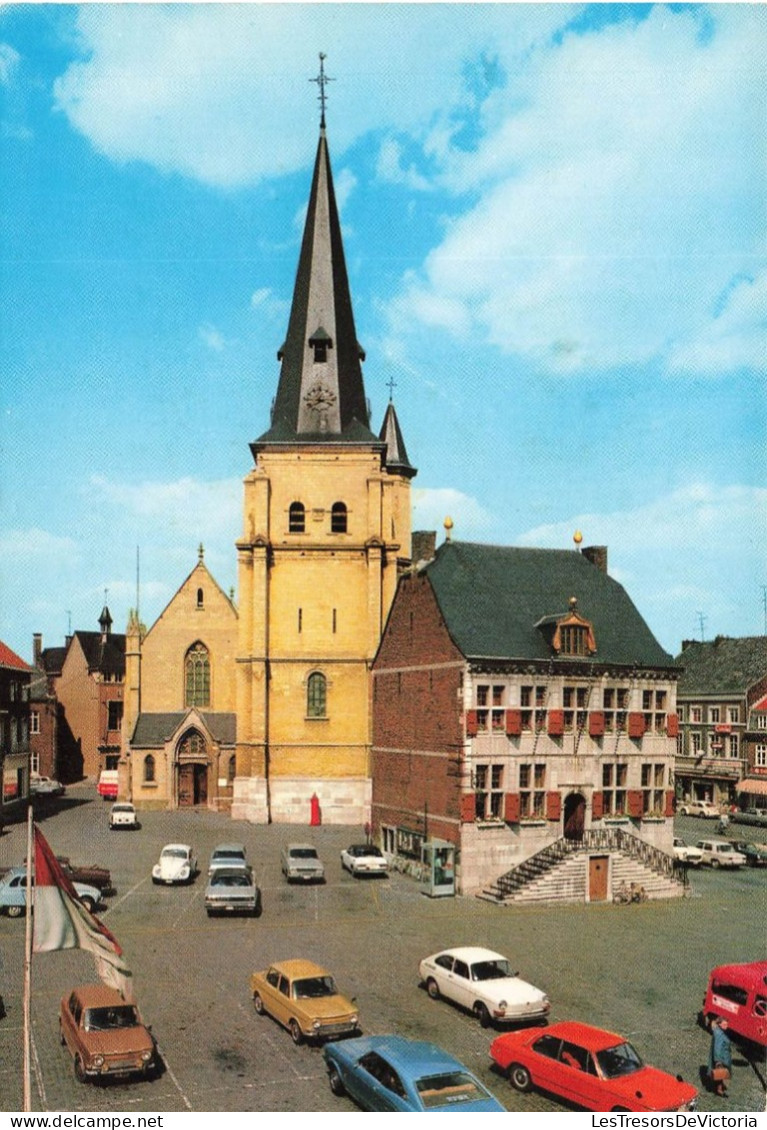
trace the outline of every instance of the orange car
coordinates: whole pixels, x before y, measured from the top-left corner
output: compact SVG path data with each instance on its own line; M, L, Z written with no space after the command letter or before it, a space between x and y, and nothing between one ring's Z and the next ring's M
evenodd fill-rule
M509 1033L498 1037L490 1046L490 1055L517 1090L524 1092L536 1087L593 1111L626 1111L630 1112L667 1111L690 1111L696 1109L698 1092L695 1087L668 1073L644 1064L632 1045L619 1035L578 1022L560 1022L543 1029L539 1027Z
M75 1076L81 1083L98 1078L138 1075L149 1076L157 1066L155 1043L149 1031L144 1025L135 1005L125 1001L117 990L100 984L79 986L62 999L59 1014L60 1039L73 1055Z
M708 1028L713 1017L728 1020L731 1033L762 1047L767 1047L767 961L725 965L714 968L711 972L703 1003L702 1018Z

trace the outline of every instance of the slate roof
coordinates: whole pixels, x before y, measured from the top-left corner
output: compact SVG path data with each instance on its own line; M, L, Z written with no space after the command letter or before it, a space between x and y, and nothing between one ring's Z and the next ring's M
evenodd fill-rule
M63 666L67 651L67 646L61 647L50 647L46 648L41 652L40 659L43 669L49 674L60 674Z
M718 637L714 640L705 642L691 641L677 658L677 662L685 669L678 685L678 696L686 698L702 695L745 695L749 688L767 676L767 636L738 638Z
M130 743L133 748L145 747L154 748L164 744L176 731L182 723L192 712L193 708L178 712L143 713L139 716ZM197 710L215 741L225 745L233 745L236 739L236 713L212 712Z
M451 541L439 547L433 560L424 566L451 637L466 658L548 660L567 662L672 668L676 663L661 647L622 586L577 551L508 547ZM593 624L597 650L592 657L556 657L549 645L550 633L535 627L541 621L567 616L572 596L577 597L577 613Z
M76 631L75 636L79 641L85 656L90 671L98 671L104 675L124 677L125 671L125 635L110 633L104 639L101 632L89 631Z
M387 469L396 471L405 474L407 478L413 478L418 471L410 464L394 405L390 402L387 407L379 438L386 443L385 461Z

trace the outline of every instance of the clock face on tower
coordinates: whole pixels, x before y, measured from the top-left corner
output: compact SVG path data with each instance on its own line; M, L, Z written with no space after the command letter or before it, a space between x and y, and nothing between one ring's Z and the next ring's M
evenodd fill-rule
M309 388L304 397L305 406L318 417L319 431L327 431L328 413L335 403L337 398L335 393L326 385L318 381Z

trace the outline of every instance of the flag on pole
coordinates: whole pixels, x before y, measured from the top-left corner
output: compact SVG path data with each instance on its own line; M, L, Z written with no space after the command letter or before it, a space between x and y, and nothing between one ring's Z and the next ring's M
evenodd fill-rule
M97 973L100 979L120 991L127 1000L132 994L131 981L132 975L124 960L122 949L114 936L81 902L71 881L63 871L52 850L36 825L34 831L35 884L33 910L33 951L40 952L77 948L88 950L95 955Z

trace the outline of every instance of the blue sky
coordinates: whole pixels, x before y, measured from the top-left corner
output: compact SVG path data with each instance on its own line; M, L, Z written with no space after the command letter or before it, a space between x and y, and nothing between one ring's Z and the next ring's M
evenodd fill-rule
M317 54L327 52L329 139L373 427L382 423L390 380L409 455L416 466L414 528L438 528L450 513L456 539L565 548L579 528L586 544L608 544L611 574L623 583L664 648L676 654L683 638L762 634L767 580L765 454L767 10L750 4L648 6L463 4L11 5L0 9L0 345L3 367L0 466L0 638L28 659L35 630L53 647L73 629L96 629L105 589L118 632L136 598L136 547L141 547L141 617L150 624L195 564L200 540L218 583L235 589L243 478L252 464L248 443L268 427L318 132Z

